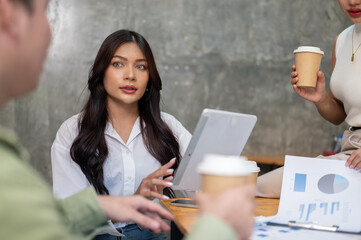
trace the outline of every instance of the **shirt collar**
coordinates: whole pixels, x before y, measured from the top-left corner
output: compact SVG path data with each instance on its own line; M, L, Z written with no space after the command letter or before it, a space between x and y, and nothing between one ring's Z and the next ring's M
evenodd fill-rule
M133 126L132 130L128 139L127 143L124 143L123 139L120 137L110 122L108 120L107 125L105 130L105 134L116 139L126 146L130 144L140 133L141 135L142 130L140 126L140 117L138 116ZM145 125L145 123L143 124ZM143 127L145 128L145 126Z

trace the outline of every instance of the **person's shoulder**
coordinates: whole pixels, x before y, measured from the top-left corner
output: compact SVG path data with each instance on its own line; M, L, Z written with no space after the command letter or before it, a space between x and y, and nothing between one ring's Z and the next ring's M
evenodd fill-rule
M334 40L333 47L333 53L336 59L338 56L340 52L343 48L344 46L348 46L349 44L347 40L349 38L351 38L351 35L354 28L354 25L352 25L344 29L339 35L338 34Z
M162 112L161 113L161 117L162 119L176 135L179 135L185 132L188 132L184 127L181 122L176 119L175 117L168 113Z
M341 32L338 36L338 38L346 36L347 34L353 31L354 27L354 25L352 25L348 27Z
M161 112L161 116L162 120L168 124L180 124L180 123L174 116L170 114L165 112Z
M67 130L74 131L78 129L78 125L79 119L81 116L81 114L79 113L72 116L63 122L60 127L58 131L58 132L61 131Z
M78 123L81 116L80 112L79 114L74 115L63 122L59 128L57 132L56 137L54 142L59 143L61 143L63 145L67 145L71 144L79 132L79 127L78 129L79 124Z

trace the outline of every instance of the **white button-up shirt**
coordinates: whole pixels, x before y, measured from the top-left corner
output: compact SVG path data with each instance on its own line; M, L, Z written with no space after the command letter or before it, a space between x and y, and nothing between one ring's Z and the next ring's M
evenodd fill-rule
M127 143L124 142L109 122L107 124L105 135L109 153L103 166L104 178L104 183L110 195L117 196L126 196L133 195L138 188L142 180L161 166L158 160L153 157L148 151L143 141L138 117L133 127ZM51 149L52 172L53 178L53 191L56 198L65 198L74 194L84 189L90 185L86 177L81 170L78 164L73 161L70 155L70 148L79 131L78 126L79 114L73 116L64 122L59 129ZM188 145L192 135L182 126L182 124L169 114L165 113L161 113L162 119L169 127L179 142L181 155L183 155ZM121 227L125 224L116 224L115 227Z

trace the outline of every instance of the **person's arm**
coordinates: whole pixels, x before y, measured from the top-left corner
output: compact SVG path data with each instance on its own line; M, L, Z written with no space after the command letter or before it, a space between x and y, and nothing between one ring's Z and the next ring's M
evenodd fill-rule
M321 116L330 122L336 125L338 125L345 121L346 115L342 102L335 98L330 88L328 96L327 95L318 102L315 102L316 107ZM322 72L322 77L324 78L323 74ZM317 74L320 75L320 72Z
M317 74L317 81L316 88L298 88L296 84L298 80L298 74L296 71L296 67L294 64L292 67L293 71L291 74L291 83L296 93L307 100L312 101L316 106L318 111L322 117L334 124L337 125L341 124L346 118L346 114L342 102L335 98L330 89L327 95L324 73L320 70ZM336 50L337 36L334 41L332 57L332 71L336 63Z
M89 236L94 236L98 230L109 225L107 223L108 219L105 213L98 200L98 198L93 188L88 186L88 188L72 196L58 201L58 203L70 228L70 232L77 234L81 233L82 235Z
M169 220L173 220L173 215L158 205L139 196L121 197L97 196L93 188L90 187L75 195L69 198L61 200L55 200L52 194L51 190L39 175L19 158L13 154L3 150L0 145L0 160L1 164L0 173L0 222L2 223L0 227L0 239L23 239L34 240L65 239L69 240L76 239L91 239L99 228L107 226L107 219L124 222L135 222L145 228L153 230L155 232L168 231L169 227L162 221L161 217L165 218Z
M341 124L345 119L346 118L346 114L342 102L335 98L330 88L329 93L326 97L321 99L319 102L315 102L318 111L322 117L334 124L337 125ZM339 36L337 36L334 41L333 47L332 58L332 72L334 68L336 63L336 45L338 37ZM320 73L317 74L320 75Z
M71 231L72 232L90 236L95 234L99 230L108 225L104 223L109 219L118 222L134 222L146 229L150 229L157 233L164 231L169 231L169 226L163 222L160 216L170 220L174 217L167 211L157 204L150 201L140 196L97 196L93 188L89 186L88 188L68 198L59 201L60 204L67 218Z
M85 220L90 224L85 228L72 226L72 224L82 224L74 222L75 218L80 219L74 215L67 215L79 213L79 211L66 211L54 198L50 188L36 172L21 159L15 156L5 152L0 147L0 160L1 164L0 173L0 222L2 223L0 227L0 239L20 239L37 240L60 239L90 239L93 233L97 228L108 222L103 210L100 207L99 203L95 202L90 203L91 200L85 200L84 205L81 211L82 216L86 215L91 219ZM68 204L75 206L76 201ZM87 213L83 212L84 209L87 209ZM76 204L81 205L80 201Z

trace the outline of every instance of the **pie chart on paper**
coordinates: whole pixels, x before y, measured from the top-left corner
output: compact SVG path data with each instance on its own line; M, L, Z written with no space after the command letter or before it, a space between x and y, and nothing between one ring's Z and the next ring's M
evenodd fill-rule
M328 194L333 194L341 192L347 189L349 185L349 181L344 177L340 175L336 174L328 174L321 177L318 182L318 187L321 192Z

